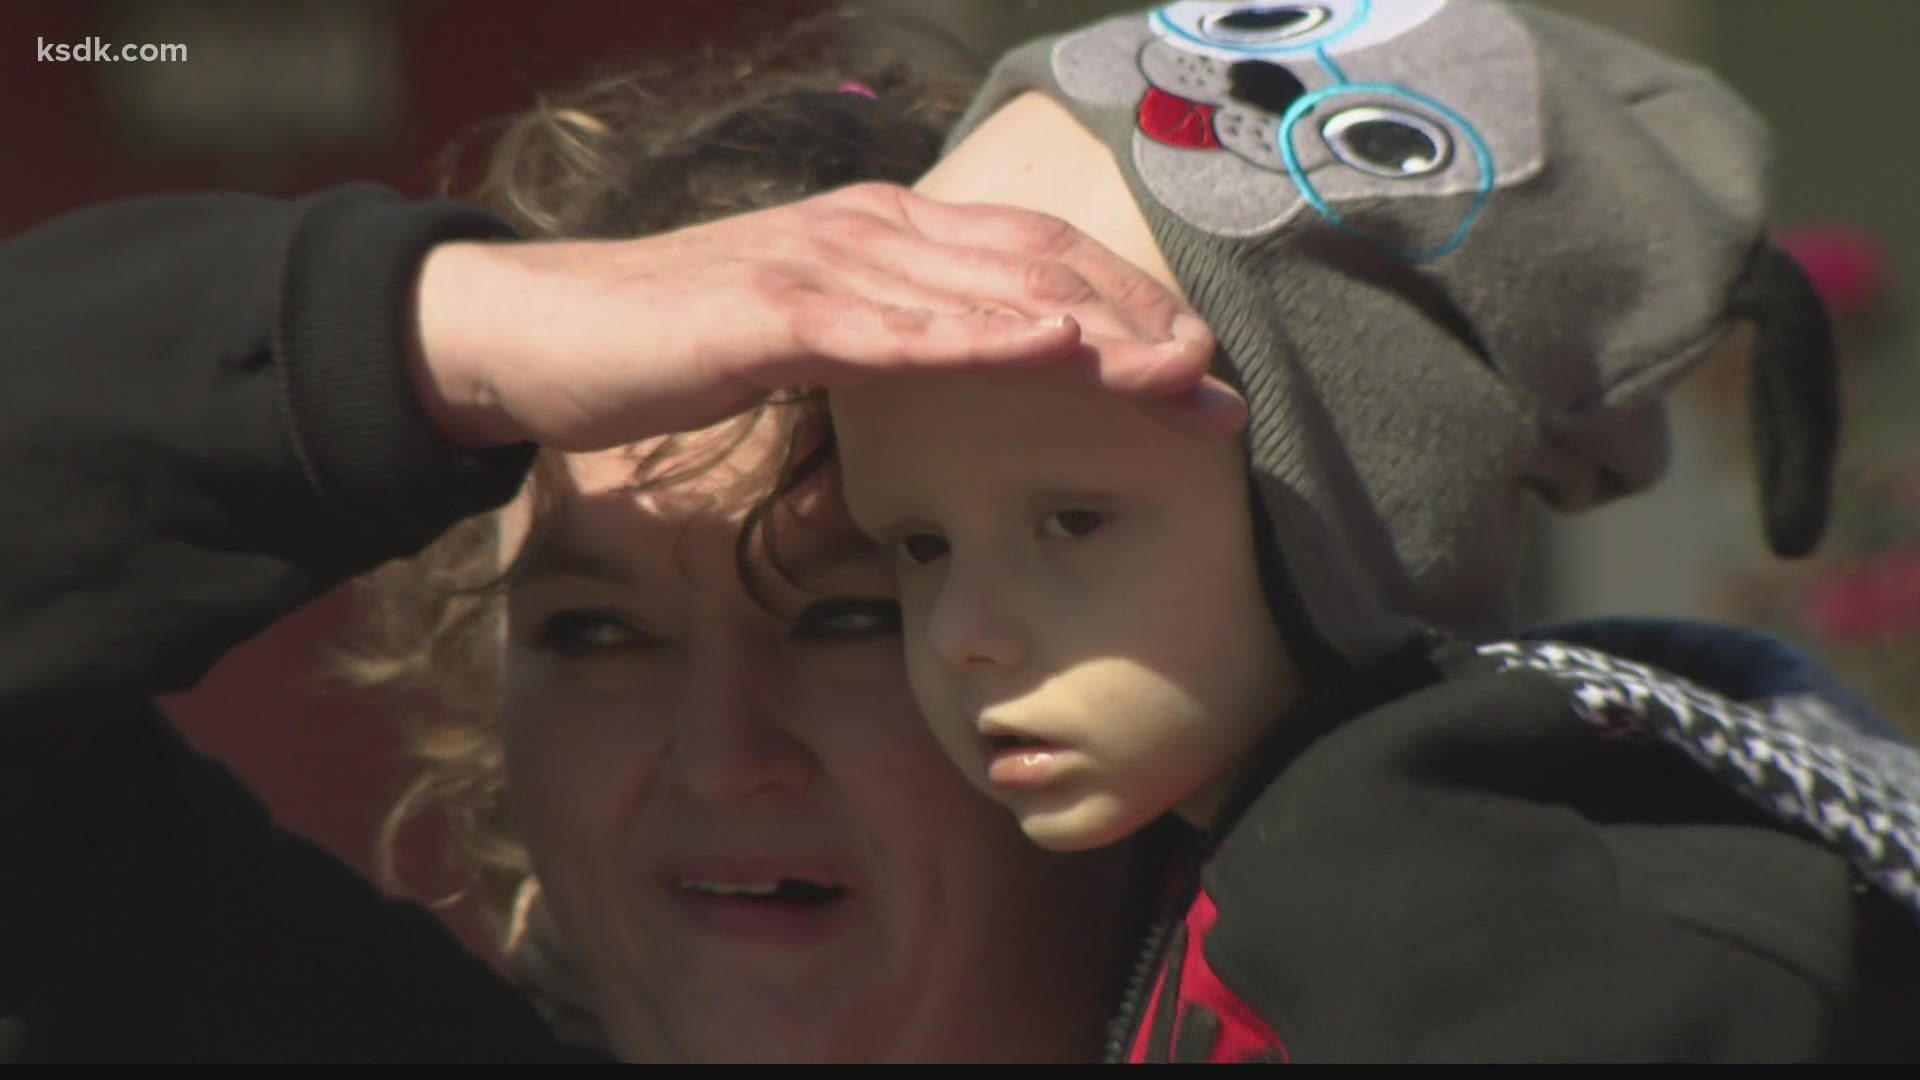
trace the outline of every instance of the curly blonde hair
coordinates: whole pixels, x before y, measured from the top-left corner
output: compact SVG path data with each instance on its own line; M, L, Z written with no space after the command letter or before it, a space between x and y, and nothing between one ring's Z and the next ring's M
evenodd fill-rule
M930 167L973 88L965 78L928 77L924 61L874 44L873 19L837 15L809 21L736 55L685 58L607 79L538 103L498 128L473 197L530 238L629 238L774 206L863 181L910 183ZM482 912L499 929L530 867L509 810L498 726L504 589L515 569L498 565L499 518L493 514L460 523L417 556L385 567L368 578L372 612L366 646L342 663L350 682L397 693L419 706L407 714L408 752L422 769L384 822L378 849L381 874L390 887L400 888L394 852L403 826L428 812L443 814L451 828L451 853L469 883L442 904L476 891ZM831 440L815 395L769 400L690 449L670 439L636 459L634 488L659 489L686 481L725 459L763 425L773 424L781 449L739 537L737 561L749 590L759 595L748 567L748 543L779 500L831 456ZM515 565L539 542L552 519L560 459L543 453L529 480L535 526Z

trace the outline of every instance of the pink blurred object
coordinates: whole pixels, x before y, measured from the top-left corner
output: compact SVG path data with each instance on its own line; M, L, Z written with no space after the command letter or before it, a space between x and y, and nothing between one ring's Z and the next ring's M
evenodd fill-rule
M875 90L863 83L855 81L847 81L837 86L837 92L851 94L877 100L879 96Z
M1896 551L1880 553L1851 569L1808 586L1804 595L1804 618L1818 632L1831 640L1852 644L1865 644L1892 640L1920 630L1920 551Z
M1877 307L1890 291L1894 275L1891 257L1877 239L1855 226L1829 223L1790 229L1776 235L1775 242L1800 262L1833 315L1841 318L1862 316Z

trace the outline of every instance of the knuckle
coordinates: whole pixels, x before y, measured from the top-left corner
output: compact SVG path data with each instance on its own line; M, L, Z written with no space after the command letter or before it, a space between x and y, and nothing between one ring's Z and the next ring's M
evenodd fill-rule
M1126 271L1107 283L1104 298L1123 314L1130 323L1156 333L1167 332L1181 307L1173 293L1153 277L1129 266Z
M1078 273L1062 263L1042 260L1028 263L1024 273L1026 294L1032 299L1052 303L1072 305L1085 303L1095 299L1097 294L1092 284Z
M1123 276L1116 284L1112 299L1118 305L1134 313L1171 319L1176 310L1176 304L1171 293L1151 277L1143 273L1131 272Z
M1077 245L1080 235L1077 229L1064 219L1042 213L1025 213L1017 229L1016 236L1022 249L1039 258L1057 259L1070 251Z
M808 290L804 277L791 266L783 262L760 262L745 268L742 286L752 302L780 310L788 310L799 304Z
M809 354L821 354L830 350L835 330L842 320L840 311L822 295L806 290L797 290L786 299L782 312L787 339L798 349Z
M868 213L847 211L837 212L821 222L825 236L838 243L859 250L867 249L884 241L893 231L891 225L885 220Z
M877 181L869 181L848 186L835 193L836 200L846 203L850 207L861 208L870 213L898 212L911 194L904 187Z
M1079 244L1081 233L1065 219L1048 213L1020 208L985 205L968 205L959 208L959 212L976 222L979 234L992 237L991 246L1033 259L1058 260Z
M921 309L908 308L895 305L884 305L880 313L882 325L895 336L904 338L921 336L927 333L932 323L931 313Z
M770 262L780 264L782 272L796 279L809 276L809 270L831 265L837 260L839 245L834 238L841 215L822 215L812 221L809 228L783 238L776 244L772 244L762 257Z

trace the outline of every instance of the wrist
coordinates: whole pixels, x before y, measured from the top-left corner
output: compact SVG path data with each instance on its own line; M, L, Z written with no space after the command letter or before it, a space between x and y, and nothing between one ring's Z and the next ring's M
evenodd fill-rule
M486 265L488 244L462 241L441 244L430 250L422 263L413 298L413 317L408 349L408 369L414 391L425 415L443 437L456 446L472 451L524 441L501 404L497 390L486 372L482 347L486 333L473 322L489 305L479 279Z

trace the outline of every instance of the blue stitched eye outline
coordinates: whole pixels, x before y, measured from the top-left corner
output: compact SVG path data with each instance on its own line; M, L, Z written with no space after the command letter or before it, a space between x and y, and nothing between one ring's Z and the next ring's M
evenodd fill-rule
M1273 57L1297 55L1327 48L1368 22L1374 0L1358 0L1351 13L1344 21L1334 8L1324 3L1275 4L1249 3L1194 19L1191 26L1175 19L1171 13L1181 4L1172 4L1155 11L1150 18L1150 23L1157 31L1208 51L1239 57ZM1266 43L1224 40L1207 34L1204 28L1206 24L1239 12L1260 7L1294 7L1322 13L1321 21L1278 42Z
M1464 241L1495 188L1494 158L1484 137L1465 117L1437 100L1392 84L1346 84L1334 85L1301 97L1288 109L1277 129L1277 148L1289 174L1305 200L1333 226L1349 234L1378 243L1373 237L1346 221L1319 192L1301 164L1295 142L1297 128L1304 119L1327 101L1358 94L1389 98L1410 103L1415 108L1407 113L1375 104L1344 112L1370 109L1374 115L1404 119L1424 111L1443 118L1458 131L1473 154L1479 172L1478 191L1456 232L1441 245L1426 251L1393 250L1409 262L1428 262L1452 252ZM1363 168L1375 176L1404 176L1412 180L1442 171L1450 157L1414 174L1398 174ZM1337 158L1351 166L1355 164L1338 146L1329 146ZM1423 123L1444 132L1440 125L1422 117ZM1326 123L1332 124L1340 118L1336 115Z

